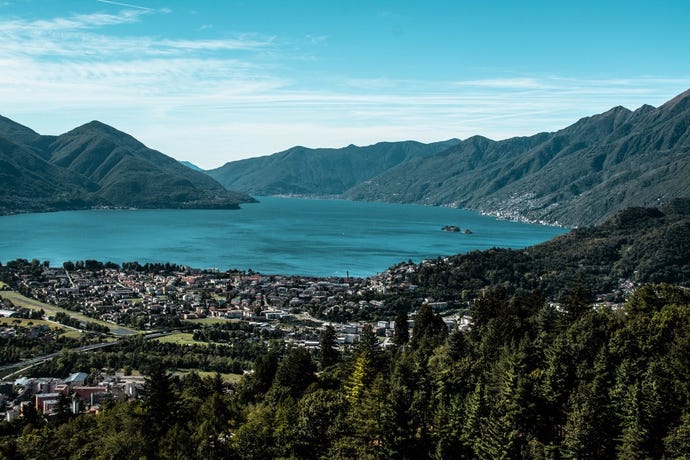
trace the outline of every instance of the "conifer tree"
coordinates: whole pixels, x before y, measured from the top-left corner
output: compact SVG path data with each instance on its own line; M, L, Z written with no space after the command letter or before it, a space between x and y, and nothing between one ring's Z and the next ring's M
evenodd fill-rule
M408 326L408 317L407 312L403 310L399 310L395 318L394 324L394 328L393 343L398 346L401 347L405 346L409 341L410 338Z
M330 366L338 362L339 356L338 352L335 347L336 345L336 332L332 325L328 325L320 332L320 364L322 369Z

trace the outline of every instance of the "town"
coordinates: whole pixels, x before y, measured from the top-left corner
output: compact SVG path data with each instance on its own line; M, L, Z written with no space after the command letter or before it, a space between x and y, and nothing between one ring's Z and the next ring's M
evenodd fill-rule
M3 267L4 282L0 291L0 317L33 319L35 323L5 322L0 330L0 337L15 337L22 332L40 340L55 336L60 330L45 325L53 323L68 327L91 338L91 342L105 346L112 344L113 337L174 333L183 330L206 341L208 334L200 334L205 325L226 322L243 322L256 331L268 331L271 337L280 337L285 345L319 349L319 335L327 325L335 331L335 345L342 351L357 343L366 324L370 326L377 336L381 347L391 347L395 324L386 304L393 295L414 295L418 287L406 281L415 264L402 264L372 278L318 278L298 276L266 275L251 272L204 270L175 265L105 264L94 261L69 262L58 268L35 260L10 262ZM103 401L116 401L126 398L136 398L143 385L143 376L109 369L96 374L76 373L65 379L46 377L7 379L0 388L0 398L6 406L5 417L8 422L29 411L52 416L66 411L81 413L98 411ZM441 314L449 330L469 328L470 320L465 309L429 298L417 298L419 304L427 304ZM33 302L22 305L12 303L17 294ZM416 311L408 315L407 328L412 329ZM7 295L10 288L14 291L14 296Z

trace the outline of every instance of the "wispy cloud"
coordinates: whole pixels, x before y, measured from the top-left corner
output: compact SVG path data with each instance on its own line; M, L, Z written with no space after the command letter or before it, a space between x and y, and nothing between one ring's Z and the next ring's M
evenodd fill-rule
M37 59L67 57L83 60L120 60L127 57L137 59L143 56L169 56L173 58L185 53L259 50L271 46L275 37L260 37L249 34L240 34L231 38L195 40L183 39L159 39L147 36L125 36L106 33L107 27L138 22L145 16L155 11L147 8L140 10L124 10L116 14L99 13L76 15L70 17L31 21L16 19L0 23L0 41L4 42L0 50L0 56L33 56Z
M0 23L0 32L13 33L37 35L54 32L75 31L89 29L97 29L106 26L137 22L143 14L148 14L148 11L124 10L117 14L98 13L77 15L69 17L37 20L24 20L18 19L10 20L6 20Z
M543 88L544 82L533 78L487 78L489 79L460 81L456 82L456 85L460 87L475 87L486 88L509 89L526 89Z
M115 5L130 8L139 9L149 11L155 11L153 10L155 9L142 6L134 5L126 3L117 2L109 0L95 0L98 2L102 3Z

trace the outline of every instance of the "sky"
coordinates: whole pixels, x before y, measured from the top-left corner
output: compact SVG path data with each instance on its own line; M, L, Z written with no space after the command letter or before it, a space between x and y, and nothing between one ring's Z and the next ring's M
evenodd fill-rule
M235 160L274 153L298 145L310 147L338 147L404 140L428 142L482 135L496 140L564 128L581 118L620 105L633 109L645 104L657 106L690 88L690 1L623 1L381 0L272 0L220 1L0 0L0 113L43 134L61 134L92 120L100 120L132 135L150 147L207 169Z

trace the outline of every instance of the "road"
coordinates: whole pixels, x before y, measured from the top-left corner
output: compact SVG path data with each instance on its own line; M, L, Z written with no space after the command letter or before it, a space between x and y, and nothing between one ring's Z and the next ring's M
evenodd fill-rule
M91 351L117 345L121 339L110 342L103 342L70 349L64 349L60 351L32 358L16 363L0 366L0 373L3 373L4 371L13 369L21 366L21 368L3 378L6 379L25 370L54 358L59 357L64 351L83 352ZM169 335L178 332L176 331L170 331L168 332L160 332L143 335L144 338L149 339L153 339Z

